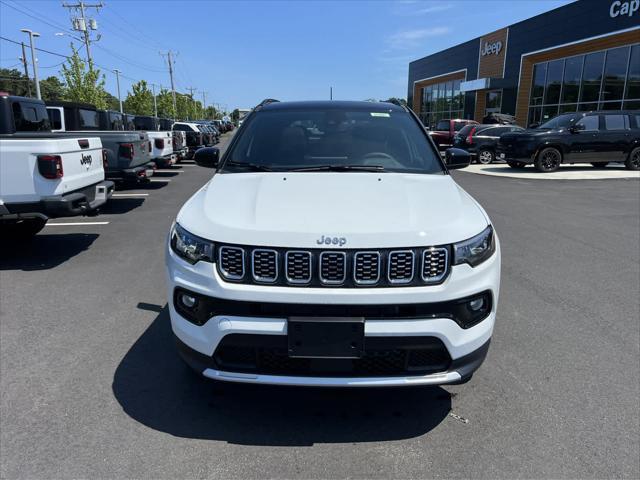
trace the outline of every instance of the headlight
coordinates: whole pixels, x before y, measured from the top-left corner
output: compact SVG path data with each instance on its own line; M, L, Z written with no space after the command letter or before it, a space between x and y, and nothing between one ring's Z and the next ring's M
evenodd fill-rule
M173 251L179 256L188 262L194 264L201 260L213 263L214 248L214 244L211 242L196 236L183 229L177 222L172 229L170 236L170 245Z
M489 226L479 234L469 239L453 245L454 255L454 265L466 263L474 267L480 264L489 258L495 251L495 237L492 226Z

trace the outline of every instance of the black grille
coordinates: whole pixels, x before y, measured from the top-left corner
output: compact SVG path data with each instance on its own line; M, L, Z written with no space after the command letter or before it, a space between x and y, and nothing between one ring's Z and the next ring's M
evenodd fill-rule
M342 284L346 278L346 254L343 252L322 252L320 255L320 280L326 284Z
M414 274L414 251L406 250L404 251L394 251L389 254L388 278L391 283L403 284L412 282Z
M311 268L312 256L310 252L300 251L289 251L286 255L286 271L287 281L290 283L300 283L305 284L311 282Z
M270 283L275 282L278 276L278 253L273 250L263 250L257 249L252 251L252 272L254 280L261 282L268 282Z
M244 250L241 248L224 246L220 248L219 252L220 260L219 258L220 270L223 276L228 279L238 280L244 278Z
M450 246L419 247L402 249L336 250L311 249L307 250L237 245L223 245L218 248L217 268L224 279L231 282L280 286L361 288L407 286L422 286L442 283L450 271L451 257Z
M380 254L377 252L357 252L354 256L354 278L355 282L362 285L369 284L374 284L378 282L380 278Z
M425 282L438 282L446 274L448 265L448 250L444 248L432 248L424 251L423 253L422 278Z
M336 377L355 376L365 377L386 376L421 375L446 371L452 362L445 345L438 339L433 337L367 337L365 341L366 346L364 356L358 359L290 358L287 352L287 337L278 335L231 334L224 337L215 352L213 367L225 371L234 372L281 375L324 376Z

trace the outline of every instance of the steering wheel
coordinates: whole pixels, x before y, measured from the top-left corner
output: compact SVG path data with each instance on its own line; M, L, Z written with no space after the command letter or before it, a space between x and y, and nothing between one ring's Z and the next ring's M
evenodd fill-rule
M395 158L390 155L384 152L369 152L363 156L363 159L367 160L365 159L381 158L395 162Z

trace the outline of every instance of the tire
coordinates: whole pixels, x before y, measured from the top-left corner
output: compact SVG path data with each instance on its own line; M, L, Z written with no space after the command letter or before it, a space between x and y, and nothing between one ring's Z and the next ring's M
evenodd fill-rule
M8 222L0 224L0 230L6 233L6 239L14 239L23 240L30 239L43 229L47 221L40 218L30 218L28 219L23 219L12 222Z
M562 156L561 152L557 149L553 147L548 147L543 149L538 154L534 163L535 167L539 172L546 173L557 171L559 167L562 162Z
M605 168L610 162L593 162L591 163L594 168L601 169Z
M630 170L634 170L635 171L640 170L640 147L635 147L631 152L625 162L625 167Z
M526 164L524 162L512 161L507 162L508 166L514 169L521 169L525 168Z
M478 154L477 159L478 163L486 165L492 163L495 159L495 155L493 151L487 149L483 149L478 152Z

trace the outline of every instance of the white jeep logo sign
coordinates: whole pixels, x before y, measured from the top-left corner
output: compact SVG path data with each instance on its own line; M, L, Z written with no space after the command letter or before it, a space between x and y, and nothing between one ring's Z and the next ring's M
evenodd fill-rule
M484 56L492 54L499 55L499 54L502 49L503 45L501 41L497 41L490 44L489 42L485 42L485 43L481 50L481 55Z

